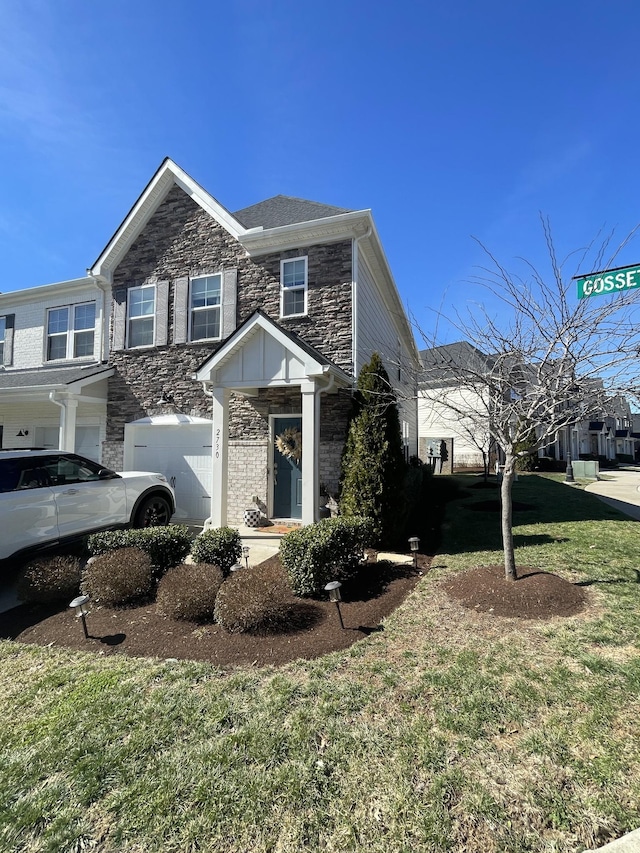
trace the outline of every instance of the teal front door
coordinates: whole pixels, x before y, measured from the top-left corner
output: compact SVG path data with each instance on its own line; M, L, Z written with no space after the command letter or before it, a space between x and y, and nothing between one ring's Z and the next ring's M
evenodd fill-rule
M274 441L274 485L273 518L289 518L300 519L302 515L302 481L301 460L297 451L300 445L302 425L301 417L278 417L273 419ZM281 452L279 446L286 452Z

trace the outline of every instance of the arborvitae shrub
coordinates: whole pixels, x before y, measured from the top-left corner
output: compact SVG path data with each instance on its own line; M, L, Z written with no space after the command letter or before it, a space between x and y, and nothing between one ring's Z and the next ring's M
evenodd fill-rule
M241 539L238 531L229 527L221 527L207 530L200 534L193 543L191 550L191 555L194 562L218 565L226 576L231 568L240 558L242 551Z
M36 559L22 568L19 574L17 584L17 592L19 599L26 602L43 603L70 600L77 596L80 586L82 562L77 557L62 555L49 558Z
M163 527L156 527L110 531L93 534L88 538L88 549L90 554L97 556L121 548L138 548L148 554L157 575L162 575L168 569L181 563L189 553L193 537L187 525L168 525Z
M280 560L287 573L291 587L296 596L309 596L322 592L326 583L333 580L345 580L356 574L360 567L364 549L371 546L373 538L373 521L367 518L347 518L340 517L324 520L288 533L281 541Z
M358 386L341 463L341 488L339 504L341 515L349 517L368 517L373 521L375 544L395 545L403 533L402 526L398 530L398 518L404 514L402 485L406 464L404 460L398 411L395 394L379 355L374 353L369 363L361 369L358 379Z
M249 632L258 633L270 633L287 628L290 622L294 602L290 586L281 567L271 562L253 567L239 569L230 575L221 586L215 603L215 620L231 633Z
M215 601L224 577L221 569L217 566L204 563L182 564L169 570L159 582L156 598L157 609L160 614L173 619L197 622L213 622Z
M96 557L94 561L88 564L83 573L81 587L82 591L90 597L93 602L104 605L117 607L132 604L149 595L153 584L153 571L150 557L139 548L121 548Z

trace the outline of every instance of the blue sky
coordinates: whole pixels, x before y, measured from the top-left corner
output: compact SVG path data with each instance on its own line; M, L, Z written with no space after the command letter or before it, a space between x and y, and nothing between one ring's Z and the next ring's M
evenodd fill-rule
M521 255L544 268L545 252L538 214L549 215L560 256L589 243L601 228L614 229L620 241L640 220L640 203L637 199L640 7L635 0L503 0L389 3L329 0L320 4L289 0L233 2L146 0L0 0L0 148L4 165L0 201L1 292L78 277L92 264L163 158L168 155L231 211L281 192L354 209L371 208L401 296L422 325L428 328L445 291L451 302L469 297L475 267L485 261L474 235L508 267ZM640 237L619 255L615 265L640 262Z

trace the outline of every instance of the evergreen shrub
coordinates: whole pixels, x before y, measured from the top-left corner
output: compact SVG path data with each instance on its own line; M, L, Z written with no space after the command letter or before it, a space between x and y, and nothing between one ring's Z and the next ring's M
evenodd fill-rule
M300 596L310 596L321 592L327 582L334 580L345 580L355 575L359 569L364 549L371 546L374 536L374 525L371 519L354 517L350 518L338 517L323 520L290 532L281 541L280 560L287 573L294 594Z
M78 557L60 555L49 558L36 559L22 568L18 576L17 585L18 598L24 602L43 603L48 603L72 599L77 596L80 586L82 562Z
M379 355L373 352L371 360L361 369L346 441L341 461L341 487L339 504L341 515L349 517L368 517L373 521L374 544L392 546L401 538L403 531L398 526L398 517L404 513L403 479L406 467L403 452L399 417L395 394Z
M224 575L228 575L232 566L240 559L242 551L241 540L239 532L233 528L226 527L208 529L200 534L193 543L191 550L192 559L196 563L205 563L217 565L222 569Z
M92 534L88 539L88 550L91 555L96 556L121 548L138 548L147 554L158 575L164 574L168 569L181 563L189 553L193 537L187 525L168 525L161 527L155 527L109 531Z
M292 611L295 603L284 570L275 563L264 563L257 566L237 570L224 581L217 595L215 606L215 620L230 633L250 632L259 634L276 632L287 628L290 623Z
M171 569L163 576L158 585L156 597L157 609L160 614L173 619L197 622L213 622L215 601L223 579L223 572L218 566L205 563L180 564Z
M150 557L141 549L128 547L109 551L97 557L86 566L82 576L81 589L94 603L116 607L130 605L150 594L153 583L153 571Z

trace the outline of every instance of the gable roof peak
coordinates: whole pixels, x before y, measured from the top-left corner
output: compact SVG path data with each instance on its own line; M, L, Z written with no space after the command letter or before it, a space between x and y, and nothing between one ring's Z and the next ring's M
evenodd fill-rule
M98 258L90 269L90 274L110 280L113 271L175 185L179 187L216 221L237 239L247 230L233 215L169 157L166 156Z

